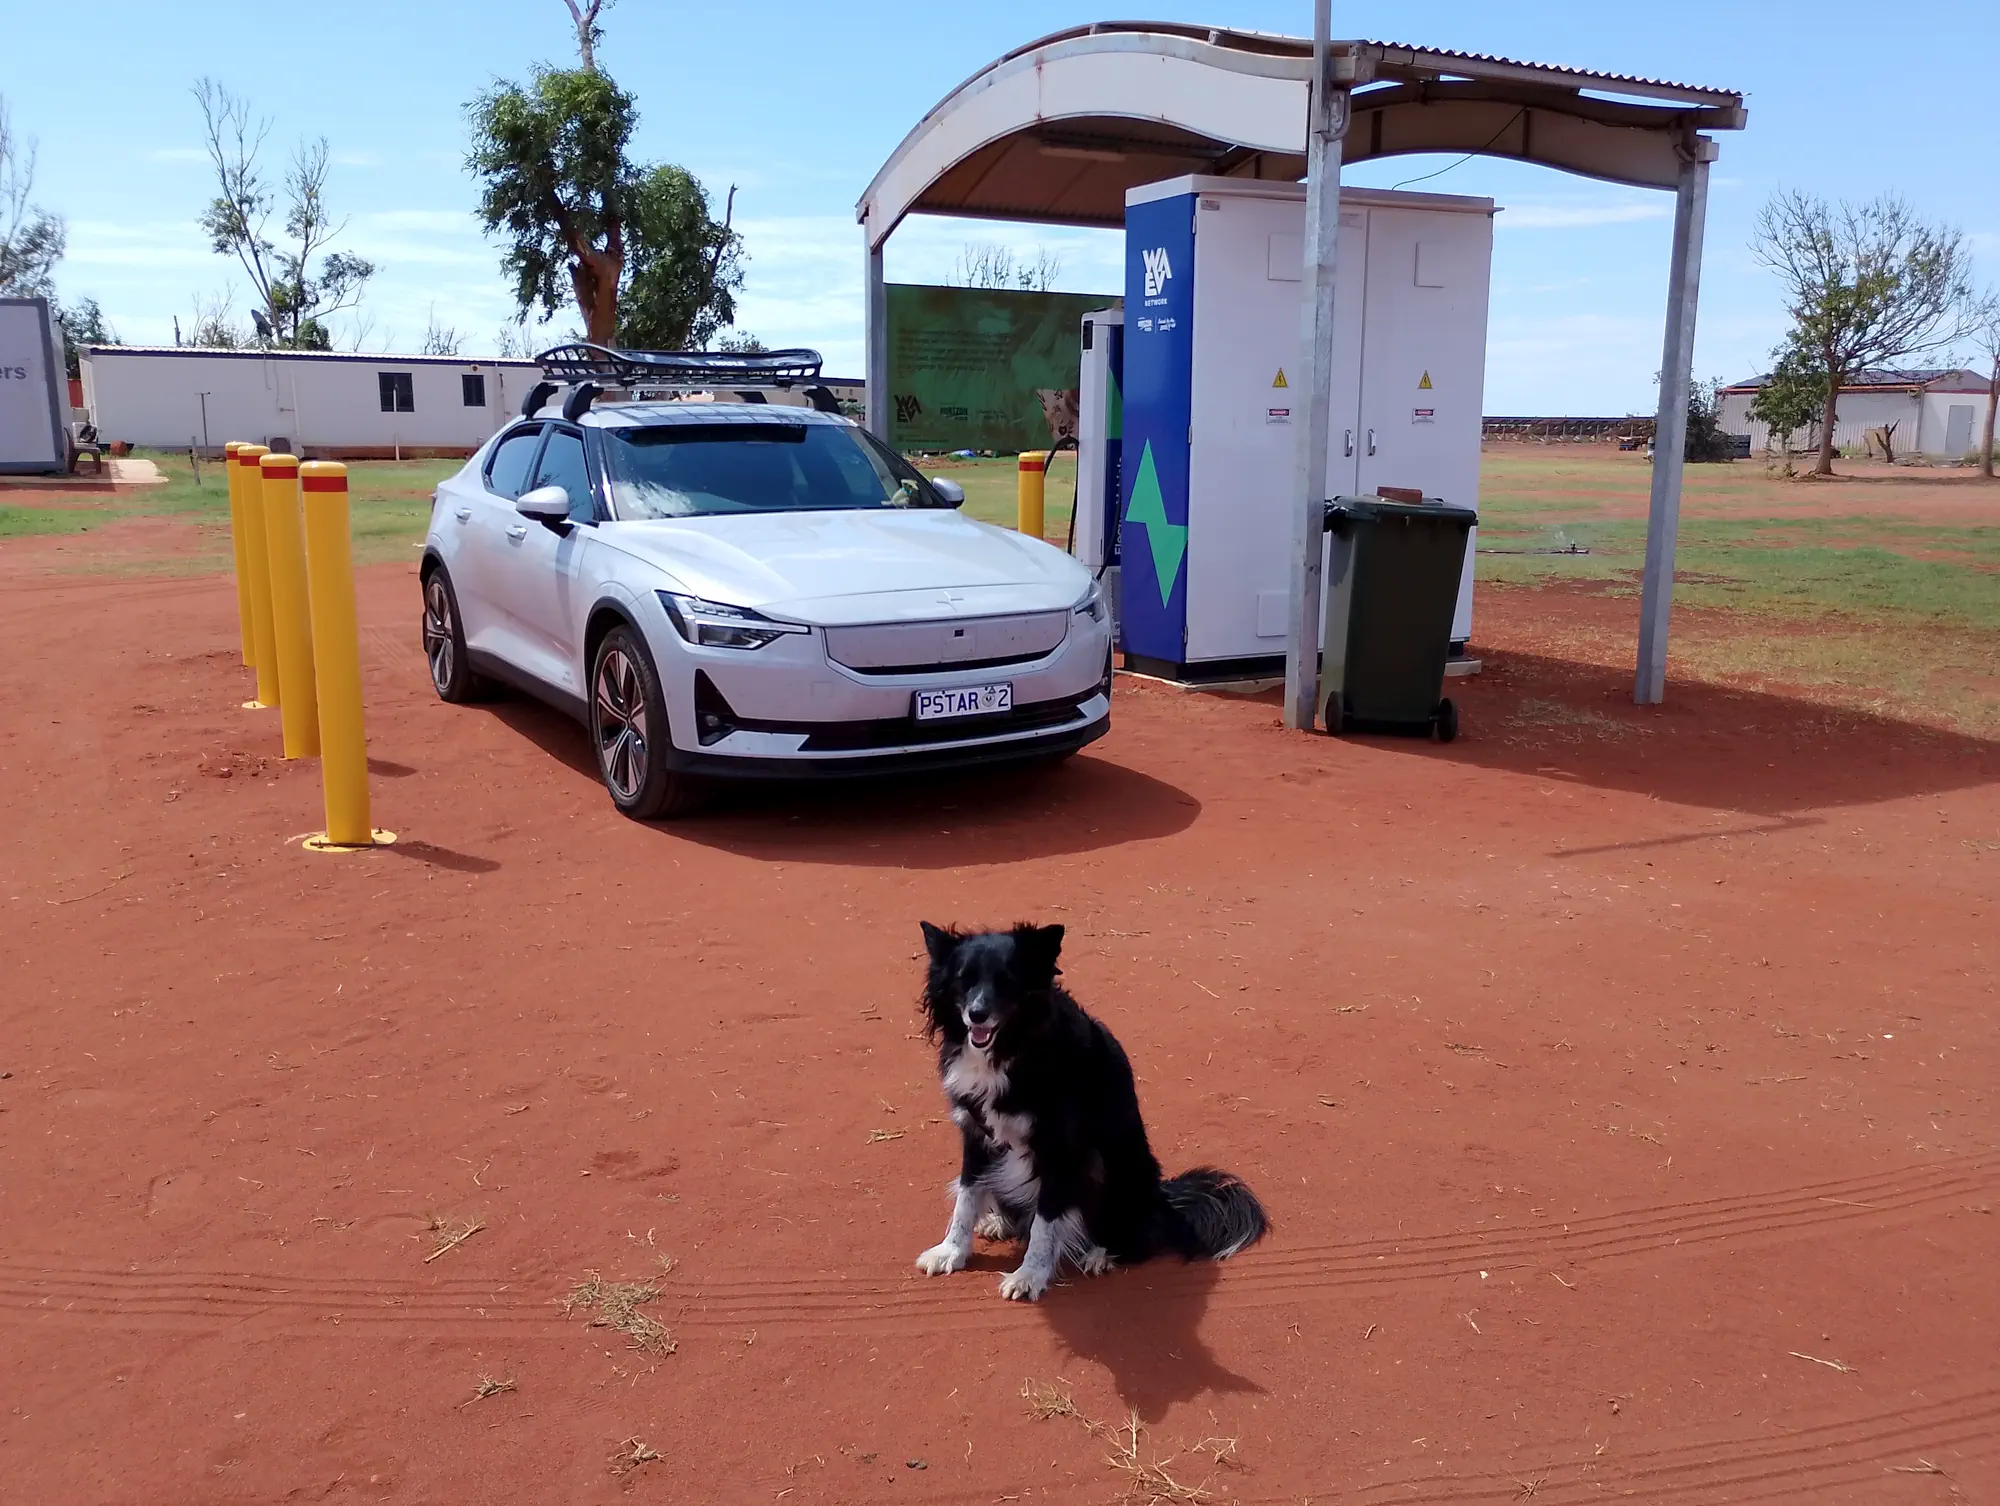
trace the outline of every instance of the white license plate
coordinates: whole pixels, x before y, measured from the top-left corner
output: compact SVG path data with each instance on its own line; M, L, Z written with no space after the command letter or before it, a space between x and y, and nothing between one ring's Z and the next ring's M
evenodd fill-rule
M1012 710L1013 688L1011 682L940 690L923 690L915 693L915 718L921 722L1003 713Z

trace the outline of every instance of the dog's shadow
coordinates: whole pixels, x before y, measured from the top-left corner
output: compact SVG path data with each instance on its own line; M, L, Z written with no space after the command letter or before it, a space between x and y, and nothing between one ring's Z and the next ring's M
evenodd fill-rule
M1109 1370L1124 1405L1146 1424L1158 1423L1172 1405L1214 1394L1265 1392L1265 1387L1228 1369L1209 1351L1198 1331L1212 1293L1223 1272L1212 1260L1182 1264L1169 1258L1091 1278L1069 1273L1065 1284L1046 1293L1038 1308L1057 1338L1072 1353Z

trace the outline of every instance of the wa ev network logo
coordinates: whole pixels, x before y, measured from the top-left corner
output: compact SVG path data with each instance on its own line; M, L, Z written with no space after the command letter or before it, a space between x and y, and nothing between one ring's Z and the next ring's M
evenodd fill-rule
M1167 519L1164 496L1151 448L1149 441L1143 445L1141 458L1135 477L1126 522L1144 528L1163 608L1169 604L1186 552L1188 529L1187 524L1173 524Z
M1162 295L1165 285L1171 279L1172 273L1167 248L1162 247L1142 251L1144 269L1144 291L1147 298L1156 298Z

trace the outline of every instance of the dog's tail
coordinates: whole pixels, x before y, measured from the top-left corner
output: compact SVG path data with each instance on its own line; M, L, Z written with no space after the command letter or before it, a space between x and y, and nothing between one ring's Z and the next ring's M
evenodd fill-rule
M1196 1168L1162 1182L1174 1247L1187 1258L1226 1259L1259 1240L1268 1231L1269 1221L1259 1201L1244 1182L1232 1174L1211 1168Z

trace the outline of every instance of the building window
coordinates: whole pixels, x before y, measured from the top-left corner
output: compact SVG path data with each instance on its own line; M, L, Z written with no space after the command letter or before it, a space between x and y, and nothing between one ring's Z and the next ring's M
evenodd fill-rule
M463 401L463 406L483 408L486 404L485 386L483 374L463 374L461 378Z
M414 412L412 373L380 372L378 376L381 410L385 412Z

